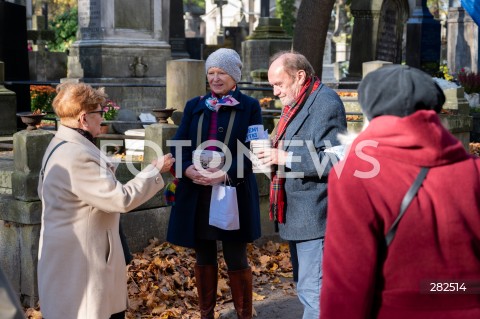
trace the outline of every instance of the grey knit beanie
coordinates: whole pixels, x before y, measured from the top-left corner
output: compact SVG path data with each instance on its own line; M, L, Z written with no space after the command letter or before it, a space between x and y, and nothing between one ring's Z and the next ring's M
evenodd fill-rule
M241 76L242 63L240 57L236 51L231 49L224 48L220 48L209 55L206 61L205 65L206 73L208 73L208 70L213 67L221 68L223 70L233 78L236 83L240 82Z

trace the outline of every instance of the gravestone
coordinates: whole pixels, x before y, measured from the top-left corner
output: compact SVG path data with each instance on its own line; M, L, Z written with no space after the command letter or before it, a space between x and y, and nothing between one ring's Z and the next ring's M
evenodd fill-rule
M90 83L105 83L118 85L115 87L106 87L107 94L124 108L131 109L138 114L149 111L159 105L158 101L165 99L165 87L166 61L171 59L171 51L170 46L166 41L169 35L168 20L170 0L117 0L111 1L89 0L78 0L78 10L79 36L70 49L67 78L62 81L80 81Z
M169 42L171 46L171 52L172 58L176 59L183 58L189 58L189 55L186 49L185 32L185 26L183 4L183 0L170 0L170 10Z
M435 20L433 16L428 9L426 4L427 0L416 0L416 6L414 9L412 16L407 23L407 40L406 63L410 66L424 70L424 71L433 75L438 71L440 62L441 44L441 26L439 21Z
M383 4L380 16L377 45L376 59L378 60L387 61L398 64L402 63L402 50L403 26L408 17L408 7L404 7L401 2L393 0L386 0Z
M479 68L480 62L479 48L480 36L479 28L465 10L464 10L458 2L456 7L449 7L447 25L448 30L447 35L447 62L448 68L451 74L457 74L463 68L467 68L474 72L478 73L480 70Z
M351 34L351 30L348 19L345 9L345 0L338 0L336 3L335 25L335 29L333 33L332 38L335 44L335 62L341 62L349 60L349 45L347 42L347 37Z
M29 67L27 45L26 14L26 10L25 6L11 3L4 0L0 0L0 61L4 61L5 82L14 81L29 81ZM20 84L11 84L5 83L5 88L15 92L17 101L16 112L30 111L30 94L28 85ZM24 127L19 117L17 120L17 127Z
M334 74L334 65L332 62L332 34L333 33L329 32L327 34L325 46L324 51L323 61L322 72L322 79L321 79L323 83L327 83L336 82L336 80Z
M401 59L401 46L403 31L403 25L408 16L409 8L408 0L386 0L382 1L364 0L352 1L351 10L355 22L353 27L349 69L349 76L343 81L359 81L362 77L362 63L375 60L384 60L396 63Z
M31 16L31 29L27 30L27 36L28 40L33 42L32 50L28 52L29 62L29 71L31 80L42 81L57 81L67 75L67 54L63 52L51 52L46 50L47 41L56 39L54 31L47 29L48 25L47 18L48 13L46 4L39 1L35 5L35 14Z
M259 20L259 24L247 40L242 43L242 57L243 61L242 78L245 81L252 81L251 71L259 69L268 69L269 65L269 58L277 52L285 50L290 50L292 45L292 38L286 34L284 30L281 26L281 20L276 18L261 17Z
M17 131L16 105L16 96L14 92L9 90L4 87L4 63L0 61L0 136L5 135L11 135Z

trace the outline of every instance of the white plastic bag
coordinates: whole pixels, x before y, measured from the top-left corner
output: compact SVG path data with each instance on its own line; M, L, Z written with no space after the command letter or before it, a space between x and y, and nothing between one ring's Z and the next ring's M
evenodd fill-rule
M209 220L209 225L225 230L236 230L240 229L239 220L238 202L237 197L236 188L230 185L223 184L213 185L210 205Z

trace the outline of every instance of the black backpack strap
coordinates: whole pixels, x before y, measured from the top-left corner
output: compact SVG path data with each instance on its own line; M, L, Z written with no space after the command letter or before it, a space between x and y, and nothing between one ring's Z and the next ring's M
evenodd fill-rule
M400 212L398 216L390 228L385 237L385 241L387 248L391 243L397 230L398 224L401 219L405 213L406 210L417 193L425 178L428 172L429 168L423 166L420 171L415 180L405 195L401 203Z
M65 143L67 143L67 141L62 141L56 145L49 154L47 158L43 167L40 172L42 178L42 182L44 178L44 172L47 164L51 156L56 149L60 146Z

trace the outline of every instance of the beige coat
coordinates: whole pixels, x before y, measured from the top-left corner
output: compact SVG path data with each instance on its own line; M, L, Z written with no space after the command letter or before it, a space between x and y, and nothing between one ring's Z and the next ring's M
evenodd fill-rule
M157 168L150 165L129 182L123 185L115 179L113 166L93 144L74 130L61 126L47 149L42 163L42 167L54 146L63 140L68 141L53 152L46 166L43 182L40 175L38 192L43 204L38 260L38 283L41 312L46 319L108 319L112 314L126 310L127 304L126 267L119 234L119 225L120 213L128 212L145 202L163 188L164 182Z

